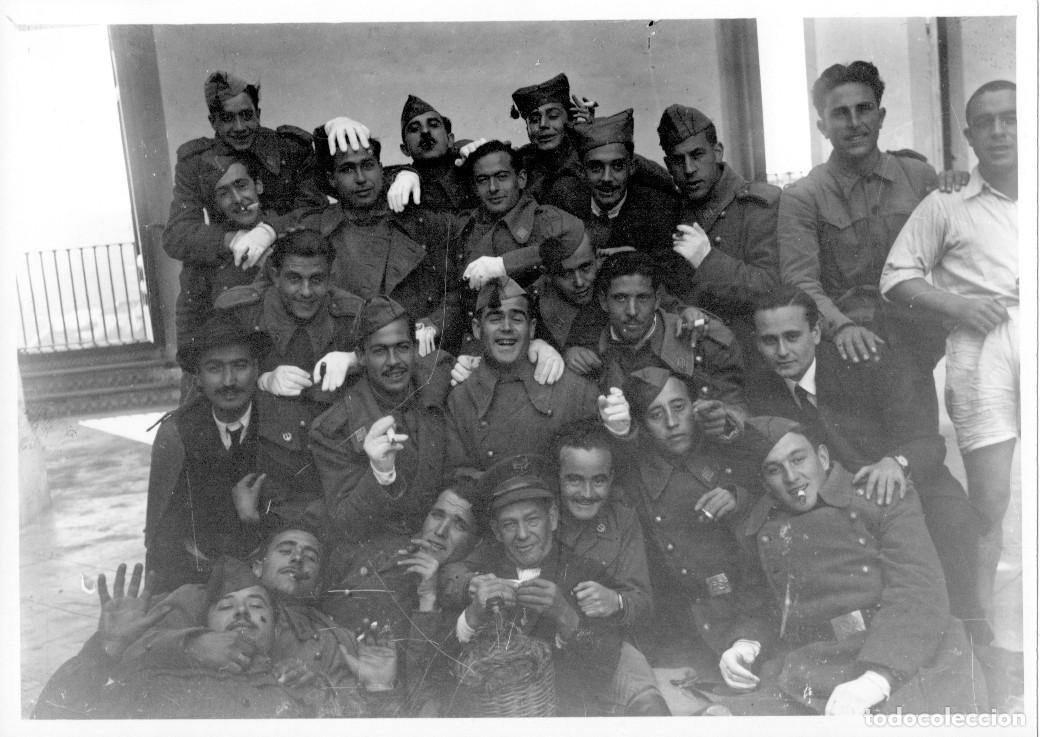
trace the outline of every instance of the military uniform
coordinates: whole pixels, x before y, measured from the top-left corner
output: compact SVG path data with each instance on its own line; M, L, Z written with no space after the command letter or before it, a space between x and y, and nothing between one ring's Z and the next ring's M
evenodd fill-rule
M607 323L607 316L595 299L584 306L576 306L564 297L548 275L543 275L532 284L529 291L536 296L538 310L536 332L536 337L544 339L562 353L567 347L580 346L597 350L599 337Z
M339 205L330 205L318 213L305 216L304 222L331 240L336 250L331 279L335 285L366 299L379 295L388 295L401 304L415 320L440 328L440 345L451 351L457 344L463 329L459 301L460 262L457 219L453 214L410 208L399 214L391 212L383 202L370 212L353 211Z
M534 366L522 357L506 371L493 368L484 359L466 381L454 388L448 397L447 414L448 469L463 467L485 470L499 459L516 453L541 452L547 445L552 435L566 424L575 420L596 416L598 391L594 385L568 371L554 385L540 385L533 380Z
M263 219L278 232L284 230L289 212L295 208L316 206L327 202L314 185L314 169L310 135L295 126L282 126L276 130L260 127L249 150L240 153L218 139L203 137L188 142L178 149L173 199L162 239L163 248L171 258L197 264L217 266L231 259L231 253L224 245L225 223L213 222L221 217L214 196L214 185L221 175L214 167L213 158L218 156L252 160L265 188L259 199L264 213Z
M432 163L413 161L412 167L419 176L422 206L428 209L455 212L471 210L479 206L479 200L474 193L472 185L465 178L461 168L455 166L454 162L458 155L459 142L454 150L450 150L443 160Z
M722 163L722 173L705 202L685 206L679 222L686 224L698 223L710 239L711 250L694 272L692 304L718 314L740 340L748 359L754 356L752 303L755 297L775 289L779 283L779 267L776 240L776 219L781 189L768 184L746 181L727 165Z
M310 447L325 496L327 513L339 534L350 541L362 541L382 531L405 535L418 530L440 491L446 460L445 422L442 407L450 380L451 356L437 351L416 364L412 374L416 393L401 405L378 398L366 376L349 387L343 397L313 422L310 438ZM397 432L410 436L395 458L396 480L388 486L379 486L363 447L368 428L378 419L391 414L395 417Z
M882 712L931 712L972 710L976 696L983 696L986 689L972 685L972 652L960 621L950 616L940 565L925 526L919 502L913 490L891 505L881 506L865 498L862 487L853 488L850 473L835 463L820 491L816 507L801 514L792 513L769 495L758 500L743 528L755 549L782 617L777 663L762 670L779 674L777 681L783 696L821 713L833 688L869 669L882 670L892 685L892 695L876 709Z
M621 483L630 496L638 513L646 539L655 590L679 595L687 607L698 634L715 652L723 652L736 638L755 634L763 639L769 630L768 605L760 590L761 580L754 561L741 547L733 528L742 518L750 499L746 490L751 482L744 465L732 449L705 440L683 457L673 461L660 454L653 446L653 440L643 437L635 448L618 447L626 462L615 465L622 470ZM731 488L738 501L738 507L720 521L700 520L695 505L701 497L717 487Z
M636 348L630 345L614 340L609 326L600 337L598 354L603 358L604 368L600 384L602 388L621 387L628 375L634 371L647 366L659 366L694 381L695 398L719 399L734 408L745 409L744 376L739 345L731 332L718 317L709 315L706 334L698 338L695 347L690 347L689 338L675 337L680 317L658 309L656 326L648 340Z

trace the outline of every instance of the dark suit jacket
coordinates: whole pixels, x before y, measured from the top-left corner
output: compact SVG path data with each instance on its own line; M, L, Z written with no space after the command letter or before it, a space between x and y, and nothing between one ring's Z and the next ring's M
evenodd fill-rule
M907 457L916 485L927 485L949 474L944 465L945 444L930 420L926 402L935 400L934 387L917 387L914 373L901 365L900 357L891 351L882 352L880 362L851 363L842 360L833 344L824 341L816 349L816 369L818 424L821 438L844 466L853 472L886 456L901 454ZM783 379L771 370L761 370L748 382L747 393L752 415L770 415L786 417L812 425L813 421L795 402Z

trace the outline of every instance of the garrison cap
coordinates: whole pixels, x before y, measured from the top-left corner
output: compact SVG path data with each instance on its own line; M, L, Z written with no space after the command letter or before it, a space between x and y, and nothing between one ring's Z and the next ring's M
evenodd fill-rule
M513 279L507 278L489 281L480 290L477 297L475 312L480 313L484 308L489 306L496 308L500 306L502 301L514 297L525 296L529 297L528 293Z
M615 143L632 144L634 133L634 110L630 108L605 118L596 118L591 123L581 122L575 124L574 129L577 136L577 147L580 155L584 155L595 148Z
M562 231L558 235L546 238L539 246L539 253L542 264L547 272L552 273L558 271L562 262L573 255L580 247L585 238L584 224L579 228L569 228Z
M401 318L408 318L409 314L401 304L388 296L381 295L372 298L367 301L357 316L354 329L355 336L359 343L375 332Z
M666 153L687 139L707 129L712 123L711 119L697 109L677 104L672 104L664 111L657 129L661 147Z
M427 102L416 96L410 94L407 99L401 113L401 126L402 131L410 121L417 116L429 112L440 113Z
M241 325L237 319L229 313L218 312L209 318L204 324L198 334L192 337L188 344L179 349L176 357L179 364L184 370L194 374L198 372L198 363L203 353L211 349L236 344L245 344L254 358L260 360L269 353L273 345L272 339L266 332L259 330L251 330Z
M235 558L226 556L218 560L214 566L206 585L206 595L207 609L229 593L256 586L262 586L261 582L252 571L250 566Z
M773 416L760 416L749 418L745 421L745 444L751 452L753 459L760 464L764 461L774 446L787 434L791 432L805 433L806 431L803 425L791 419Z
M494 464L485 474L481 480L485 498L489 500L492 514L505 507L516 502L539 498L553 500L556 496L551 480L553 476L552 466L548 459L540 455L522 454L509 457Z
M651 366L634 371L625 379L622 390L629 403L632 414L641 419L649 407L661 392L669 379L674 377L681 381L685 381L682 376L677 376L667 369Z
M211 73L207 78L204 84L204 92L207 108L211 110L220 109L224 101L245 92L249 84L238 76L226 71L219 70Z
M565 74L561 73L548 80L537 84L520 88L512 93L513 105L510 114L513 119L525 118L540 106L550 103L560 103L565 109L571 104L569 81Z

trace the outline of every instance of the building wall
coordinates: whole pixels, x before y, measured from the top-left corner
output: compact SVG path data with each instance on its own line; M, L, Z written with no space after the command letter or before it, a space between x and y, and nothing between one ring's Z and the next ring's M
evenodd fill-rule
M401 106L409 93L417 94L452 118L458 137L497 137L524 144L527 137L520 122L509 118L510 94L517 87L545 80L561 71L568 73L574 92L599 100L599 114L610 114L629 106L635 109L637 150L658 161L661 157L655 130L662 109L676 100L699 106L709 115L719 116L722 106L715 20L657 21L652 27L640 21L461 23L222 25L154 26L171 162L177 146L190 138L209 134L201 83L210 69L227 69L262 84L262 120L269 126L290 123L309 129L331 117L346 114L367 124L385 142L386 164L404 160L398 150Z

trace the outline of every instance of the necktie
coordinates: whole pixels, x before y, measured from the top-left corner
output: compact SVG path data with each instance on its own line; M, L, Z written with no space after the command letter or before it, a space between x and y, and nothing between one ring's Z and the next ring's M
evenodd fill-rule
M233 450L240 444L243 427L244 426L240 425L232 429L229 425L227 429L228 436L230 440L229 450Z
M804 414L814 423L818 420L818 413L816 404L813 395L810 395L806 389L800 385L796 385L794 389L795 395Z

